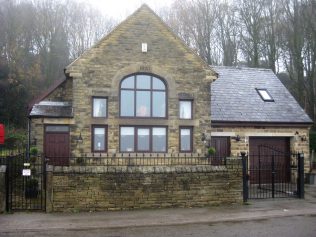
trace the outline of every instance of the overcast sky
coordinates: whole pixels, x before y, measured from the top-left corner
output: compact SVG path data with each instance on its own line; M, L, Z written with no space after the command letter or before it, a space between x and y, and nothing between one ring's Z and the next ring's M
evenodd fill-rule
M108 16L118 20L122 20L139 8L143 3L145 3L154 10L157 10L162 7L169 6L171 5L174 0L78 0L76 1L82 2L86 2L90 4L101 11L105 16Z

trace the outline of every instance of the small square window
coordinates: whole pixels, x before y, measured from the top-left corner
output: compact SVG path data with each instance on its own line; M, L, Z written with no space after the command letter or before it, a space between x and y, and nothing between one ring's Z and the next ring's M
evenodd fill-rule
M267 89L257 89L259 88L256 89L258 93L264 102L265 101L270 102L274 102L274 100L270 94L269 93Z
M93 97L93 117L107 117L107 98L101 97Z
M179 105L179 113L180 119L192 119L192 101L190 100L180 100Z
M92 143L93 141L92 148L92 152L106 152L107 150L107 131L106 126L98 126L94 125L92 128Z

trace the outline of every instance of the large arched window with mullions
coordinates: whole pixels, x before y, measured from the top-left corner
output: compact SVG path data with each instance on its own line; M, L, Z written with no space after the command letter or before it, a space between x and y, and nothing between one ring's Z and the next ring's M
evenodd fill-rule
M135 74L127 77L122 80L120 86L120 116L123 117L155 118L166 118L167 114L167 88L166 84L162 79L152 75L148 74Z

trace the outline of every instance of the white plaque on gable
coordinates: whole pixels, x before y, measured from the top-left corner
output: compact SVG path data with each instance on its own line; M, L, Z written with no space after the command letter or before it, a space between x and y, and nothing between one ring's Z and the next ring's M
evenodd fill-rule
M147 43L142 43L142 52L147 52Z

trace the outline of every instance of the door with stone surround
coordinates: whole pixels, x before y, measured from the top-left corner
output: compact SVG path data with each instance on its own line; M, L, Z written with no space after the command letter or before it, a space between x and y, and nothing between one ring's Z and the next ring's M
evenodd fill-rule
M50 125L45 127L45 137L44 146L45 156L47 160L48 158L48 164L53 165L69 165L69 127L67 126L54 126Z
M226 158L230 156L230 137L212 137L211 140L211 147L215 148L215 154L211 156L211 164L214 165L224 165Z

